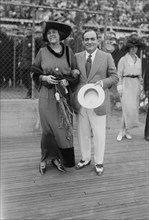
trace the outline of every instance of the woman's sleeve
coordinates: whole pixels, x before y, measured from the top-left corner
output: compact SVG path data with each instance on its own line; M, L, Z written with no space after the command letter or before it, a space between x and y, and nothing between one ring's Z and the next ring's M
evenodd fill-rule
M40 76L43 75L43 72L41 68L41 51L40 49L36 56L32 66L31 67L32 77L35 83L37 89L40 89L41 83L41 81Z
M124 57L123 57L119 60L118 65L118 74L119 80L118 87L122 86L123 75L124 71Z
M78 84L80 78L80 74L75 74L73 73L77 71L77 67L76 60L75 56L71 49L72 48L69 48L69 52L70 62L71 73L67 80L68 80L68 81L70 85L70 86L74 86L74 85Z
M41 49L40 49L35 58L33 64L34 65L37 67L41 68Z
M71 49L70 48L70 52L71 64L71 70L77 69L77 65L75 56Z
M143 88L143 82L142 69L142 62L140 58L139 57L140 63L140 72L139 79L142 86Z

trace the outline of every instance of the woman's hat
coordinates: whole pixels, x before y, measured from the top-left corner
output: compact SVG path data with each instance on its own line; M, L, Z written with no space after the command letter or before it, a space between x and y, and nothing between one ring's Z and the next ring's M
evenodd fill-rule
M47 33L49 29L53 29L58 30L58 31L60 35L60 39L61 41L65 39L70 35L71 31L72 30L70 26L66 24L54 21L49 21L45 23L45 27L43 33L43 40L46 41L47 41Z
M134 37L129 37L126 43L125 48L125 49L129 50L128 49L132 47L144 48L145 46L145 45L141 40L141 39Z
M78 94L78 101L80 104L82 106L88 109L93 109L98 107L104 102L105 96L104 90L98 85L96 85L96 86L92 83L84 85L79 91Z

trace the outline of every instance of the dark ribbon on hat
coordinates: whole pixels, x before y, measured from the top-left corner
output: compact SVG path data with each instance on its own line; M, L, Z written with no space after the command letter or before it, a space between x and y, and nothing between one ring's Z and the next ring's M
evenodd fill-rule
M89 55L86 61L86 73L88 79L88 77L91 69L92 63L92 58L91 60L92 55Z

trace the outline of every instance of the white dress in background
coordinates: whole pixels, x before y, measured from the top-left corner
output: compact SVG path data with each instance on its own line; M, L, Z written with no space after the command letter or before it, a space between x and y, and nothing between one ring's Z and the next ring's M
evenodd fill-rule
M131 56L130 56L128 52L126 55L121 58L118 64L118 70L119 82L118 87L121 87L122 89L122 99L121 97L123 115L125 122L126 129L129 129L140 126L139 125L139 100L141 88L142 73L141 66L141 60L136 54L136 60L135 64ZM132 75L136 76L137 75L139 77L133 77L135 78L129 77L124 77L127 76L132 76Z

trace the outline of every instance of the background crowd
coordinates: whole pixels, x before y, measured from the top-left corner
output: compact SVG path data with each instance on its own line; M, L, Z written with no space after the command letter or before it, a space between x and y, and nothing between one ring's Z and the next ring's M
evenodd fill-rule
M49 17L53 17L55 21L57 18L61 18L61 20L70 22L75 24L76 20L76 16L77 12L72 12L64 11L62 10L66 8L70 9L83 10L87 12L90 11L102 11L106 9L109 11L109 17L108 24L115 26L135 27L137 28L142 27L146 27L149 22L149 3L145 0L131 0L133 1L126 0L120 1L122 0L107 0L103 1L99 0L90 1L86 0L63 0L65 1L59 0L55 1L51 0L40 0L36 1L32 0L28 0L21 3L26 3L30 4L41 5L60 8L60 11L55 10L51 10L44 8L39 8L36 12L36 20L44 20L42 19L48 20ZM26 19L32 19L32 12L33 8L29 7L22 7L10 5L1 5L0 10L0 16L3 17L13 18ZM89 21L101 25L104 23L104 15L91 15L87 13L82 14L85 24Z

